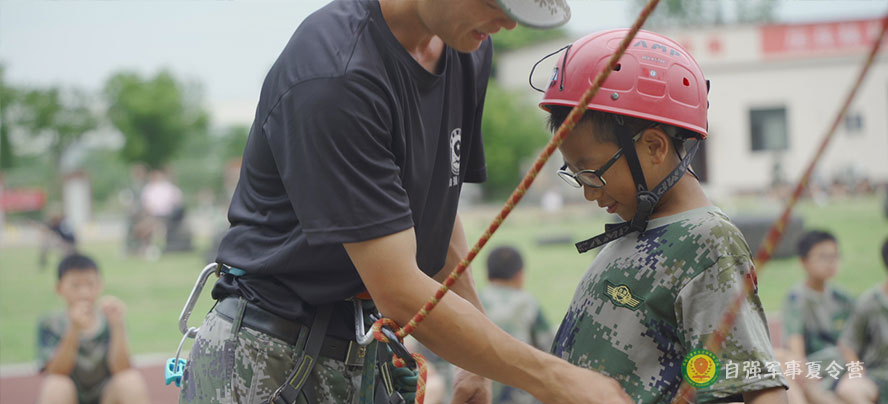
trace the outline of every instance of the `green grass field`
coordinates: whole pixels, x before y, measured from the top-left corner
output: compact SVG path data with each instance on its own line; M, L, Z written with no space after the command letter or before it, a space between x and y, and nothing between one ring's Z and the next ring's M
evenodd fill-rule
M203 263L203 250L185 254L169 254L154 262L123 257L121 243L97 243L81 246L84 252L95 257L102 269L106 293L122 298L128 306L127 321L132 350L135 354L156 353L173 354L181 337L177 327L178 315ZM479 286L483 286L486 252L491 247L504 244L516 244L524 253L527 266L527 288L539 298L550 321L556 326L572 297L576 283L594 257L594 251L580 256L571 243L599 233L602 229L605 218L594 205L570 206L554 216L531 209L520 209L513 213L491 240L474 264L474 274ZM35 354L36 322L42 312L63 306L62 300L55 295L55 269L49 268L41 271L37 266L37 247L0 247L0 363L5 364L33 361ZM868 198L831 203L825 207L803 202L798 208L807 228L822 228L834 232L840 241L843 265L834 283L856 295L885 279L886 273L879 259L879 247L888 235L888 220L882 214L880 198ZM802 270L796 259L774 260L759 272L759 291L767 312L777 312L787 287L802 279ZM475 242L499 208L480 208L462 214L470 244ZM191 324L196 326L211 305L208 287L194 312ZM539 246L538 239L565 238L571 242ZM741 202L731 205L743 207L740 211L749 212L758 204Z

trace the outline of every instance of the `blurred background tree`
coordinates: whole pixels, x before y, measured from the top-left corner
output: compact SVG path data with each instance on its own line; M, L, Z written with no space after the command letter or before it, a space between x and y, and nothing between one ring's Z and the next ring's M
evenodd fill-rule
M10 137L11 116L10 111L10 107L17 101L17 93L16 89L8 85L5 80L5 66L0 63L0 170L6 170L14 167L14 157L15 155Z
M521 97L502 89L496 81L491 81L488 86L482 123L488 178L482 185L485 200L502 200L511 193L525 173L522 168L524 163L535 156L540 148L549 140L541 111L536 111L534 106Z
M108 103L108 116L113 125L123 134L125 140L120 152L122 158L129 163L141 162L152 168L161 168L173 158L188 138L206 136L209 124L209 116L202 103L201 94L198 86L188 86L178 81L169 72L163 71L153 77L145 78L133 72L120 72L111 76L105 84L104 92Z
M503 88L496 80L496 67L498 57L508 52L539 43L561 39L566 43L570 42L567 33L564 29L540 30L519 26L512 30L499 32L493 37L494 45L494 71L487 90L482 125L488 174L488 180L482 184L483 198L489 201L502 200L511 193L525 173L525 164L535 158L541 148L549 139L545 125L544 114L526 94L513 93Z
M62 168L62 161L68 151L78 143L83 138L85 134L97 128L99 124L99 118L90 108L91 101L89 96L81 90L63 90L57 87L31 89L23 92L18 96L19 115L17 119L17 124L26 134L29 141L46 144L52 173L55 173L52 192L60 192Z

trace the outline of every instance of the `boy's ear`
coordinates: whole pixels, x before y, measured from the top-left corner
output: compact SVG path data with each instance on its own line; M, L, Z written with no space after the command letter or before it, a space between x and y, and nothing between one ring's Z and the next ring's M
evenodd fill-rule
M655 164L659 164L663 163L668 155L671 144L668 134L659 127L654 127L645 130L639 142L641 146L641 152L651 158L651 162Z

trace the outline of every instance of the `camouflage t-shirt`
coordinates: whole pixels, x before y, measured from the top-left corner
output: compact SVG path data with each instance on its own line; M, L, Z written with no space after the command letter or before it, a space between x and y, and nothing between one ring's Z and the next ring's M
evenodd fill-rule
M70 375L77 388L79 403L98 403L104 386L111 377L111 373L107 363L110 335L104 315L97 312L100 324L95 331L86 335L81 335L75 365ZM69 326L69 320L66 312L60 311L51 313L43 317L39 323L38 330L37 359L41 373L55 354L56 348Z
M859 298L854 310L848 320L839 341L856 352L869 373L880 368L888 376L888 298L884 290L884 285L881 284L868 290ZM888 386L888 377L881 382Z
M846 293L829 286L822 292L818 292L801 283L794 286L789 292L785 300L781 311L785 340L794 335L802 335L804 339L806 356L809 361L816 361L825 362L824 366L834 360L841 362L842 358L836 347L837 341L847 319L854 307L854 299Z
M753 277L751 255L742 234L718 208L711 206L651 220L644 234L634 233L610 243L603 248L581 280L555 338L553 353L574 364L600 372L617 380L636 403L662 403L671 401L682 381L682 361L689 352L702 348L719 323L732 298L740 292L747 276ZM767 377L747 377L727 374L725 363L755 361L762 364L776 360L769 339L766 318L756 292L747 298L727 336L720 355L722 366L715 384L698 390L698 402L743 401L740 393L787 385L779 371Z
M540 308L538 301L528 292L521 290L494 284L490 284L479 292L481 301L489 318L501 328L517 339L543 350L548 350L553 340L553 333ZM524 404L537 402L532 395L520 389L494 382L493 387L493 404Z

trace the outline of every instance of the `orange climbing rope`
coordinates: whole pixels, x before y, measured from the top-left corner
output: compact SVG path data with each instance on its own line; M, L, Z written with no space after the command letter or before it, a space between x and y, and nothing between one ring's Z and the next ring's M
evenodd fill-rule
M876 56L888 29L888 14L882 19L882 29L867 58L855 83L812 159L796 186L781 216L773 223L755 256L753 267L749 269L751 276L746 277L743 290L731 300L731 304L725 312L719 326L706 343L705 348L718 355L729 330L733 325L740 308L748 295L755 288L756 268L761 270L771 257L772 253L782 237L791 212L806 187L815 167L825 151L835 132L866 76ZM683 381L678 393L672 403L693 402L694 389L690 385Z
M600 71L588 89L560 126L523 179L507 200L504 206L467 255L450 274L436 292L403 328L390 319L383 318L373 324L374 337L381 342L388 341L379 330L383 325L392 329L400 340L412 333L436 306L456 281L466 270L475 257L523 197L548 159L572 130L585 112L586 106L596 94L605 80L613 70L637 33L658 4L660 0L649 0L637 19L615 53L610 59L604 69ZM419 354L413 354L420 366L420 377L417 385L425 385L424 360ZM424 397L417 389L416 403L422 404ZM400 358L396 358L396 367ZM404 361L400 361L402 367Z

